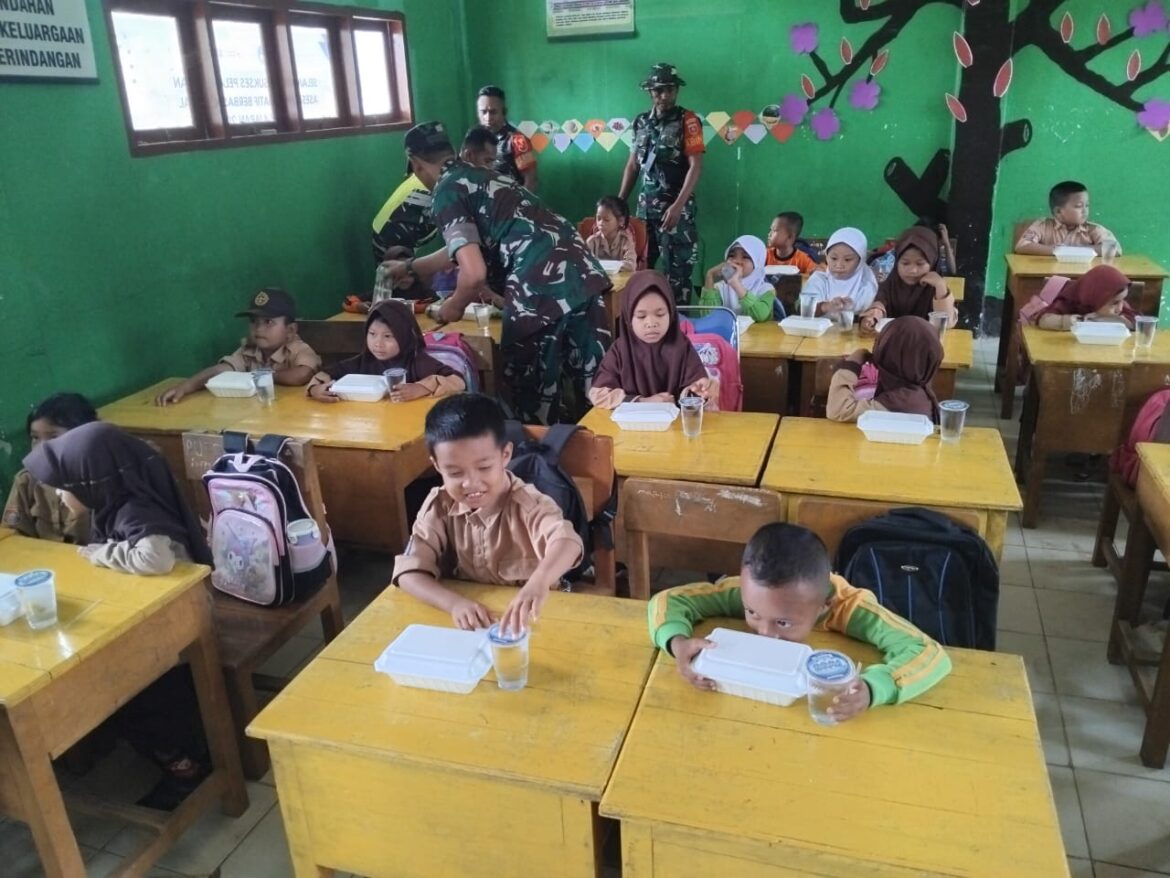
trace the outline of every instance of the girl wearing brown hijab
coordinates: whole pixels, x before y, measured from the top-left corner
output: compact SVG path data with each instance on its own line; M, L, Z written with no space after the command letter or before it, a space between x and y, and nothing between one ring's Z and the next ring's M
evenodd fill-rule
M321 402L336 403L339 398L329 389L333 381L347 374L381 375L387 370L395 367L406 369L406 383L398 386L392 397L395 402L412 400L430 396L441 397L464 391L466 386L462 378L451 369L426 353L425 340L411 307L402 302L387 299L374 306L366 320L366 346L362 352L317 373L307 387L308 396Z
M597 407L612 409L627 401L674 402L681 396L689 393L703 397L709 409L719 400L718 382L709 377L695 349L680 327L673 294L666 276L656 271L643 270L632 274L623 292L622 313L623 331L603 358L589 392L590 402Z
M915 225L904 232L895 243L896 262L894 271L880 284L873 306L860 316L860 332L872 335L879 319L912 315L927 319L931 312L945 312L948 316L948 326L956 326L958 315L954 300L944 280L933 268L938 258L938 236L932 229Z
M1091 269L1078 279L1068 282L1057 294L1054 300L1037 318L1037 325L1042 329L1069 330L1076 323L1083 320L1120 321L1132 328L1134 313L1125 300L1128 293L1129 278L1111 265L1100 265Z
M922 414L937 422L937 398L932 388L932 382L943 360L943 351L936 329L924 319L914 316L895 318L878 336L872 355L865 349L859 349L842 361L832 379L828 396L826 413L828 418L835 421L852 422L869 410ZM872 360L878 371L879 379L873 400L856 399L854 389L862 367L867 360Z

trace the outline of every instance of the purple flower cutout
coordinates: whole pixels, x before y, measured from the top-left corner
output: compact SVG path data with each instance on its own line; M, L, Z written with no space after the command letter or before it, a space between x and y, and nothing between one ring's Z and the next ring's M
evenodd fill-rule
M1147 3L1136 7L1130 12L1129 22L1134 31L1134 37L1140 37L1165 32L1168 24L1167 16L1161 0L1151 0Z
M840 121L835 111L831 108L823 108L812 115L810 126L819 140L827 141L833 138L840 130Z
M789 34L792 51L798 54L807 54L815 51L818 47L818 36L819 32L818 25L814 23L804 23L792 26Z
M873 110L877 105L881 89L878 83L872 80L857 80L850 89L849 102L853 108L865 110Z
M1137 113L1137 122L1143 127L1152 131L1162 131L1170 127L1170 100L1155 99L1146 101L1142 112Z
M789 94L784 97L780 105L780 120L796 126L802 124L809 109L807 100L797 94Z

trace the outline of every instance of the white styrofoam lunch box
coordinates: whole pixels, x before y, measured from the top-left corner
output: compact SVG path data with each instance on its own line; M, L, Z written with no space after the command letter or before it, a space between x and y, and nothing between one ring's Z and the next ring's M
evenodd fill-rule
M780 706L787 706L807 693L807 682L804 670L805 663L812 650L808 645L780 640L723 628L716 628L706 638L716 643L717 647L705 649L693 660L692 667L695 672L714 681L720 692Z
M1093 248L1089 247L1067 246L1056 246L1053 251L1053 255L1058 262L1069 263L1087 264L1093 260L1097 254Z
M779 322L780 328L787 334L815 338L824 335L832 325L832 320L826 317L818 317L808 318L797 316L789 316Z
M860 416L857 423L868 441L883 443L917 445L933 434L935 425L925 415L878 411L867 411Z
M361 402L378 402L386 395L387 391L386 381L382 376L372 375L350 374L338 379L332 383L330 390L344 401Z
M612 274L620 272L622 267L622 260L599 260L602 267L607 273Z
M16 575L0 573L0 626L8 625L24 615L20 596L15 586Z
M879 318L875 323L875 327L876 331L880 333L888 324L892 322L894 318L884 317L886 318Z
M627 402L621 404L613 411L612 419L623 431L651 431L660 432L668 430L679 414L680 409L672 403L642 402Z
M1079 343L1099 345L1118 345L1125 341L1130 336L1130 332L1122 323L1108 322L1080 322L1073 325L1071 332Z
M744 315L737 315L736 318L737 334L741 335L749 329L750 329L755 322L752 317Z
M218 374L209 379L206 384L206 388L209 392L218 397L234 397L241 398L254 396L257 392L252 374L247 372L240 372L230 371Z
M375 670L388 675L399 685L462 694L470 693L490 668L491 661L486 630L469 631L417 624L411 624L405 628L374 662Z
M776 276L792 276L800 274L800 269L793 265L773 265L764 267L764 274L769 277Z

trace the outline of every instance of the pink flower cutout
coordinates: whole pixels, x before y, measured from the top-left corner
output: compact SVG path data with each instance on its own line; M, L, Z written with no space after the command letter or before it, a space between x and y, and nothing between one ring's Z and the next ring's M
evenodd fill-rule
M1143 111L1137 113L1137 122L1144 128L1154 131L1163 131L1170 126L1170 101L1155 98L1145 101Z
M1140 5L1134 8L1129 14L1129 22L1134 31L1134 37L1141 37L1165 32L1168 24L1167 17L1163 4L1160 0L1151 0L1143 6Z
M802 125L809 108L807 100L795 94L789 94L784 97L780 105L780 120L793 125Z
M850 89L849 101L850 105L857 109L868 110L873 110L877 105L881 89L876 81L857 80Z
M804 23L792 26L789 34L792 51L798 54L807 54L817 50L819 30L816 23Z
M831 108L823 108L812 115L810 126L819 140L827 141L833 138L840 130L840 121L835 111Z

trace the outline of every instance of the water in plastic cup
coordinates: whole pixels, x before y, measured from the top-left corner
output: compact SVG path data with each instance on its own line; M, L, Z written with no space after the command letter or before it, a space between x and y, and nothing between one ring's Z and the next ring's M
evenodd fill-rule
M490 335L489 331L491 315L491 305L481 303L473 306L474 315L478 327L483 335Z
M1149 349L1153 343L1157 326L1158 318L1153 316L1137 316L1135 319L1136 333L1136 343L1138 348L1143 349Z
M58 618L54 576L52 571L41 569L27 572L17 577L14 583L19 593L25 617L31 629L37 630L56 625Z
M808 705L811 718L818 724L827 726L836 725L838 721L829 712L835 698L849 690L857 680L859 670L850 658L842 653L831 650L820 650L812 652L806 661L806 674L808 682Z
M254 383L259 401L263 404L270 405L275 401L275 387L273 370L269 369L256 369L252 373Z
M1101 260L1103 264L1113 264L1117 257L1118 251L1118 241L1111 239L1107 239L1101 242Z
M517 634L510 631L506 632L502 631L498 623L489 628L489 642L491 650L492 662L499 688L506 690L518 690L524 688L527 682L529 658L528 631L523 631Z
M840 327L843 332L848 332L853 329L855 316L853 310L842 310L838 312L838 316Z
M701 431L704 401L701 397L691 396L680 399L679 404L681 411L682 428L684 435L689 438L697 437Z
M958 442L960 439L969 405L965 402L957 400L947 400L939 403L940 437L943 442Z
M800 316L803 318L812 318L816 316L816 310L817 296L814 294L801 294L800 299Z
M936 330L941 342L944 338L948 323L948 314L945 312L936 312L929 313L929 321Z
M406 383L407 373L404 368L396 367L387 370L383 373L391 399L393 402L395 392L404 384Z

